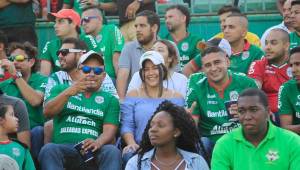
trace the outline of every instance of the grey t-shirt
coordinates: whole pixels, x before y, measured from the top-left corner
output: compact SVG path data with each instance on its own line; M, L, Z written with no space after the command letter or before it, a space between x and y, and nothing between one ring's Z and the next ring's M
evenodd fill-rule
M30 130L29 122L29 118L26 106L24 102L20 99L15 97L9 96L5 94L0 94L0 106L1 104L8 105L12 105L14 110L15 115L18 119L19 126L18 128L18 132L22 132L25 131Z
M121 52L119 60L119 68L125 68L129 70L129 74L128 83L129 83L132 77L135 72L139 71L139 64L140 58L145 51L143 49L136 39L135 41L129 42L125 44L122 51Z

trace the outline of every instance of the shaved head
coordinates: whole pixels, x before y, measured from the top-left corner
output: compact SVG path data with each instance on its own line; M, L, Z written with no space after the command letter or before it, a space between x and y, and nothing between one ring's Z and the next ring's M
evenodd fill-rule
M289 33L286 31L282 29L276 28L275 29L271 29L273 30L269 31L273 33L274 32L276 36L277 36L285 43L290 42L290 40Z
M229 18L233 17L238 19L238 21L242 27L243 27L248 30L248 19L244 14L238 13L234 13L230 14L227 18Z

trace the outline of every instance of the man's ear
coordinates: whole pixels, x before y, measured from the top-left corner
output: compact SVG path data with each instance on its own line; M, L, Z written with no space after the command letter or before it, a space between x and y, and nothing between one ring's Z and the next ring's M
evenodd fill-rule
M152 26L151 27L152 32L153 32L157 33L158 31L158 26L159 25L155 24Z

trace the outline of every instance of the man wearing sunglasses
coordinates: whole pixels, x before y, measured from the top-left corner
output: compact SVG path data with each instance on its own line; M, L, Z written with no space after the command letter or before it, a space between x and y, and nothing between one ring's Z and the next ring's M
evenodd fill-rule
M122 50L124 43L124 39L121 32L120 31L115 25L107 25L103 24L103 18L100 10L95 6L90 6L92 7L85 8L83 11L82 15L81 24L85 33L96 42L97 46L98 47L93 49L93 50L104 53L105 59L104 57L105 66L105 70L107 73L113 80L115 82L117 72L118 68L118 62L121 50Z
M38 68L36 56L37 54L37 48L33 47L28 41L23 44L17 43L11 43L8 52L10 55L9 60L7 59L2 60L2 67L9 72L13 77L0 83L0 89L8 95L20 98L25 102L29 116L30 125L31 131L31 145L32 157L36 158L43 143L43 125L45 120L42 111L42 106L44 94L45 86L48 78L38 72L37 74Z
M114 141L114 137L117 132L119 121L119 113L120 111L118 99L112 95L99 89L101 84L105 77L104 66L104 61L100 54L91 51L81 56L79 60L77 70L79 74L78 80L71 85L57 85L51 90L51 94L47 100L44 109L44 115L50 118L54 118L54 126L53 143L46 144L42 149L39 156L42 170L55 169L61 169L66 168L73 169L78 168L83 169L91 166L90 162L85 164L80 154L74 147L75 144L82 142L83 144L80 150L88 151L94 153L94 162L97 166L97 169L114 170L121 169L121 155L119 150L113 145L108 145Z
M59 60L59 59L56 53L60 48L63 40L67 38L79 38L80 31L80 17L78 13L71 9L63 9L56 13L51 13L51 14L49 19L55 21L54 29L57 37L56 38L52 40L47 42L44 47L39 58L41 61L41 68L40 72L47 76L54 72L61 70L61 66ZM90 40L92 39L84 37L80 37L88 46L90 50L96 47L95 43Z

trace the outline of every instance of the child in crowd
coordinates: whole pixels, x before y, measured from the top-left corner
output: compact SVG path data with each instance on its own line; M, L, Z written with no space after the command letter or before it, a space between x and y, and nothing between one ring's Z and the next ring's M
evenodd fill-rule
M16 132L18 127L18 120L14 115L13 107L10 105L0 105L0 169L9 170L35 170L34 162L33 161L30 154L29 150L26 145L21 143L17 141L13 141L9 139L8 134L11 133Z

